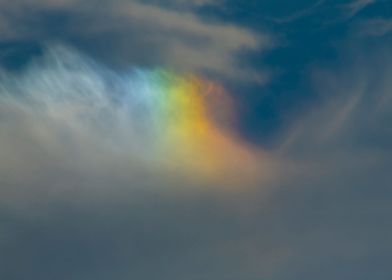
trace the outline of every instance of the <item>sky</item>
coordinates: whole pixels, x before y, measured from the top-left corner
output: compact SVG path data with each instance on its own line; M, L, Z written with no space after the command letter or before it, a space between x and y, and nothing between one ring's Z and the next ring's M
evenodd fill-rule
M10 280L30 279L45 280L151 280L331 280L390 280L392 273L392 205L392 79L392 2L387 0L149 0L0 0L0 278Z

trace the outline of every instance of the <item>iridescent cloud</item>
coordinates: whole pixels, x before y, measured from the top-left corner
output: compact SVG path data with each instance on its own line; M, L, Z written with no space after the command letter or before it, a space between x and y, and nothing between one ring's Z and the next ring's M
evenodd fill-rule
M2 113L1 125L4 132L7 128L7 119L12 121L23 120L29 123L27 135L32 138L45 150L62 150L65 154L73 153L81 157L87 152L95 157L99 154L125 159L135 164L142 165L151 170L175 173L196 180L216 180L228 182L254 180L260 172L259 159L263 151L251 148L237 136L233 129L235 120L232 100L222 87L214 82L192 74L179 74L169 70L159 69L148 70L134 68L128 71L119 72L111 70L76 52L58 46L50 49L46 55L34 63L20 75L4 74L1 80L1 90L0 105ZM5 142L7 137L1 137L2 146L6 146ZM11 138L8 143L14 143Z

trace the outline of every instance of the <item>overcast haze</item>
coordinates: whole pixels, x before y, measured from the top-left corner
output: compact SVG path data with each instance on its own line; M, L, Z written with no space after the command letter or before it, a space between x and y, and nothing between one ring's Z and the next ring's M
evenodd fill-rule
M33 279L96 280L149 279L186 280L331 280L387 280L391 279L392 239L392 79L392 2L385 0L279 0L275 1L203 0L59 0L0 0L0 278L7 280Z

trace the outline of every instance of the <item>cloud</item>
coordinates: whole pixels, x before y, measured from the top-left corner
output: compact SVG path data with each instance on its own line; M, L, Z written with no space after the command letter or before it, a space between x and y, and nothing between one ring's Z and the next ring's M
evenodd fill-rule
M0 256L1 261L0 274L9 279L32 277L42 279L121 279L126 278L149 279L253 279L258 278L289 279L344 279L356 277L364 280L377 273L384 279L391 274L386 263L391 252L390 201L391 132L390 127L392 101L390 76L392 64L389 48L359 51L350 58L327 69L313 70L315 90L323 97L321 104L298 120L297 125L282 135L285 143L255 157L260 164L258 179L251 187L244 185L242 179L231 187L224 181L201 180L196 168L167 170L164 165L153 166L159 156L151 152L151 147L161 143L162 137L151 137L152 130L148 105L142 111L133 111L132 104L147 105L143 98L149 91L137 90L154 84L134 72L117 72L82 55L61 48L55 48L20 74L4 74L1 81L0 140L1 199ZM185 158L182 163L185 168L192 158ZM240 141L240 149L251 149ZM362 268L358 277L358 263ZM227 172L222 177L234 174ZM239 157L241 167L243 158Z
M150 3L154 3L159 5L159 4L163 6L164 5L178 8L187 9L191 9L203 7L208 6L214 6L221 5L225 2L221 0L171 0L165 1L159 0L156 0L148 2Z
M319 99L311 110L301 118L293 128L285 134L283 144L275 151L294 161L298 172L297 179L282 184L281 197L293 212L286 221L293 228L287 235L290 244L295 256L289 261L289 265L300 268L278 279L286 279L294 274L294 279L346 279L357 275L356 264L361 263L363 267L359 278L366 279L368 275L378 273L380 279L386 279L389 272L384 260L389 254L385 248L391 248L392 244L388 242L384 243L384 233L392 231L389 223L384 219L392 212L386 201L392 196L389 186L392 178L388 169L392 162L392 131L388 125L392 118L392 84L388 77L392 72L392 59L389 46L363 47L357 41L349 44L341 55L342 59L323 68L313 69L312 76L315 91L319 94ZM305 268L313 265L319 267L314 270Z
M356 33L362 36L375 37L381 37L387 35L392 32L392 19L388 19L377 18L373 19L363 20L356 25L356 29L357 31Z
M10 3L2 1L0 17L2 41L64 41L96 53L100 57L119 65L163 66L172 68L178 71L188 71L205 72L232 79L263 82L268 77L266 73L255 72L251 69L239 69L238 55L245 51L260 51L271 46L272 40L269 35L257 33L230 23L204 21L190 10L182 11L162 6L147 4L137 1L112 1L100 2L92 0L88 2L67 0L58 2L48 1L24 1L20 0Z
M310 6L305 8L305 9L298 11L288 16L280 18L273 18L272 20L280 24L284 24L299 20L303 18L311 15L317 11L320 7L324 5L325 1L326 0L321 0L317 1Z
M157 279L242 279L246 280L261 279L390 279L391 240L390 176L392 132L390 128L392 105L391 88L392 59L390 46L360 49L355 41L342 56L346 59L308 73L321 100L296 120L294 127L282 133L281 140L268 150L262 147L251 147L236 132L231 113L230 100L219 85L195 75L151 67L164 58L159 55L146 62L140 53L118 49L127 67L114 69L74 50L58 46L45 49L45 54L17 72L2 72L0 83L0 275L7 279ZM80 31L72 24L65 24L64 34L86 40L105 31L120 30L124 23L143 22L144 30L154 30L139 14L161 17L178 13L157 7L131 3L134 10L110 11L110 15L125 15L108 21L114 26L100 25L96 15L97 25L83 28L90 19L79 17ZM182 14L166 20L158 19L162 30L173 30L184 35L210 34L194 15L185 14L191 25L175 29L184 23ZM15 29L8 36L48 39L47 31L34 27L47 25L37 22L22 25L15 13ZM181 84L195 94L177 107L165 106L160 97L168 95L160 86L174 83L174 92L181 92ZM200 127L199 116L207 128L207 134L186 130L185 138L179 133L165 143L160 124L165 128L184 120L191 128ZM45 7L76 12L73 1L47 2ZM218 173L205 173L205 158L218 159ZM211 147L215 149L200 152L199 147ZM185 140L197 140L188 147ZM134 40L144 46L147 40ZM108 15L97 10L93 14ZM15 12L22 7L15 3ZM175 153L185 147L184 153ZM89 13L81 9L85 17Z
M65 188L64 178L78 176L94 178L100 174L110 174L115 181L124 180L132 186L141 184L137 177L158 174L163 177L185 178L190 183L205 179L216 183L229 185L235 181L244 184L249 178L268 177L267 166L263 171L262 162L268 163L268 155L263 150L249 147L235 132L235 120L229 97L220 85L193 75L176 73L162 69L148 69L136 68L118 73L71 49L60 46L48 47L46 54L20 74L2 73L0 95L0 139L1 151L0 172L3 184L9 186L2 189L3 197L7 197L4 192L14 192L13 184L59 185L60 189Z
M390 145L392 138L392 132L386 125L392 117L390 113L392 104L390 90L392 86L387 77L392 72L392 63L388 47L374 47L369 50L362 49L353 45L361 45L357 42L349 45L343 55L348 58L337 63L336 67L328 71L319 69L314 71L313 76L316 88L320 98L322 106L317 106L306 115L285 138L280 148L282 153L290 154L295 158L299 157L306 161L312 161L313 171L316 175L327 174L332 170L331 178L340 178L342 170L366 173L374 168L379 168L383 170L390 160ZM382 177L378 178L380 186L387 184L389 176L386 172ZM348 182L349 185L357 184L361 186L362 182Z
M221 275L224 269L228 275L239 276L244 272L235 265L227 271L227 263L238 263L237 252L243 259L238 265L256 269L250 253L253 235L241 237L242 226L251 227L240 220L247 210L240 202L247 189L253 188L273 174L273 163L261 148L252 148L235 135L234 127L220 122L226 121L225 96L216 84L194 77L187 77L160 70L135 69L124 71L115 71L71 49L57 46L48 48L44 56L19 73L3 72L0 81L0 207L3 211L0 220L0 258L5 265L0 267L0 275L9 278L30 276L46 279L56 276L74 279L89 277L100 279L137 277L171 279L175 274L182 279L191 273L196 277L202 273L208 278ZM205 169L210 164L209 160L225 168L220 170L213 166L212 173ZM215 262L215 268L199 272L200 267L207 266ZM236 226L224 221L235 217ZM243 238L240 243L231 243L232 239ZM256 180L248 183L249 176L255 176ZM14 271L15 264L23 268ZM280 253L273 252L279 260ZM219 103L213 103L216 96Z
M347 11L346 18L351 18L367 7L378 1L376 0L355 0L349 3L350 4L345 5L346 13Z

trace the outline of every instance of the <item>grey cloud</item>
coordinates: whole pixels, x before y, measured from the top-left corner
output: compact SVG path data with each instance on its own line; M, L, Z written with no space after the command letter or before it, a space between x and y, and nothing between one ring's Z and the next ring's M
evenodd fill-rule
M392 212L388 202L392 195L390 185L392 177L388 170L392 163L392 131L390 127L392 102L391 95L392 85L389 78L392 70L392 61L389 47L358 48L358 42L349 45L343 54L346 58L329 68L314 70L313 75L315 90L319 93L320 101L303 117L286 137L278 152L295 161L299 172L297 179L283 185L280 195L294 212L285 217L298 232L291 231L295 254L301 251L295 260L289 261L294 267L291 274L282 279L329 279L366 278L372 275L379 279L387 279L390 272L385 260L390 257L391 244L386 237L392 230L392 224L387 218Z
M389 237L392 233L390 200L391 132L391 83L389 78L392 63L389 48L360 52L335 68L318 70L314 72L315 87L324 98L323 103L303 118L288 136L285 146L271 150L273 155L284 161L284 168L279 169L278 179L248 188L228 189L225 185L209 187L200 185L192 180L176 176L136 170L112 150L103 151L98 147L106 147L89 132L80 131L78 141L82 148L79 153L68 153L73 149L64 149L61 139L50 140L55 128L40 120L38 116L26 118L19 114L11 114L13 106L2 103L0 141L2 149L1 166L3 172L1 177L0 222L0 275L7 279L35 278L44 279L156 279L239 279L254 280L265 278L280 280L289 279L369 279L388 280L390 275L389 261L392 247ZM26 82L17 81L23 91L27 91ZM97 89L98 96L100 83L93 83ZM19 162L15 156L15 150L20 156Z
M350 18L355 16L358 13L370 5L371 5L378 1L376 0L353 0L348 4L344 6L344 8L346 11L346 18Z
M82 47L118 65L161 66L183 71L206 72L232 79L264 82L267 78L267 74L256 72L251 69L238 69L237 55L244 51L260 51L271 46L272 40L270 35L255 33L242 27L227 23L206 22L196 16L191 10L181 11L135 1L78 1L66 0L58 2L40 0L36 2L19 0L11 3L2 1L0 17L2 41L51 41L61 40Z
M280 18L273 18L273 22L274 21L278 23L284 23L284 24L296 21L303 18L311 15L319 9L320 7L324 5L325 1L326 0L319 0L310 6L304 9L294 13L288 16Z
M129 143L111 142L123 137L105 138L108 127L112 133L115 127L97 122L87 124L79 121L63 122L69 111L50 111L58 122L49 122L43 109L38 115L30 103L22 104L6 98L5 92L39 94L51 92L46 88L39 87L30 76L23 78L13 74L2 79L0 117L0 277L8 280L31 279L98 280L119 279L170 279L243 280L328 279L389 280L391 273L389 262L392 250L391 197L392 132L390 128L392 99L391 88L392 61L390 47L359 50L352 44L344 55L350 58L327 69L314 70L312 78L322 101L300 119L292 130L282 132L283 144L271 149L271 157L279 159L272 169L278 173L278 178L247 188L243 186L233 189L224 185L205 186L176 174L157 173L129 160L133 153L124 152ZM79 71L75 76L80 83L62 84L64 72L43 72L40 81L55 78L56 83L49 88L73 94L72 87L91 97L82 111L93 112L106 103L99 96L105 89L99 65L87 64L93 71ZM220 28L209 31L191 15L190 26L182 27L178 32L214 35ZM183 22L180 15L167 21L161 19L162 29L171 29ZM140 6L141 11L161 16L161 9ZM93 26L79 32L92 35ZM99 111L97 118L101 122L106 111ZM129 10L124 9L125 23L129 20ZM106 28L96 25L97 34ZM67 109L78 110L72 103ZM130 53L128 60L138 60ZM37 69L30 68L31 73L37 73ZM118 27L109 27L109 33ZM62 5L72 5L67 0Z
M381 37L390 34L392 31L392 19L391 19L375 18L377 19L372 19L364 20L360 22L355 26L356 32L358 35L362 36L377 37Z
M294 143L312 143L313 147L321 151L328 148L338 148L342 151L352 151L349 148L362 150L366 148L374 149L383 146L375 140L382 139L388 145L392 132L383 125L392 117L390 113L391 103L390 90L392 86L388 78L392 65L388 47L376 47L377 51L371 51L365 56L365 51L354 51L355 55L345 54L348 58L340 63L352 65L349 69L343 66L338 70L331 71L317 70L313 72L320 98L323 102L323 106L313 108L311 113L305 117L289 138L288 146L292 145L296 147ZM376 134L383 132L382 137ZM348 49L354 49L352 44ZM322 124L323 129L318 128Z
M214 6L221 5L225 2L221 0L151 0L153 1L148 1L148 3L154 3L159 5L163 5L175 7L179 9L191 9L203 7L208 6Z

